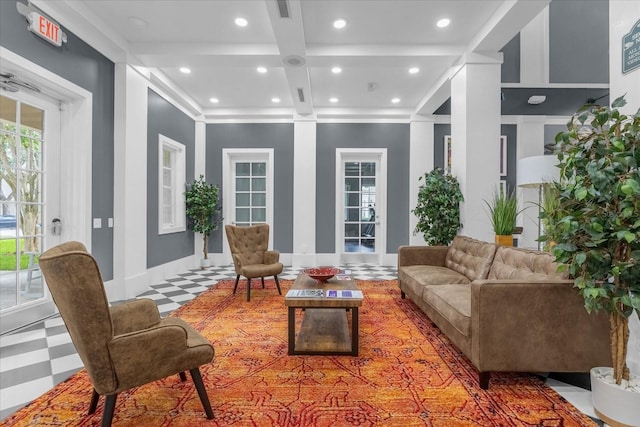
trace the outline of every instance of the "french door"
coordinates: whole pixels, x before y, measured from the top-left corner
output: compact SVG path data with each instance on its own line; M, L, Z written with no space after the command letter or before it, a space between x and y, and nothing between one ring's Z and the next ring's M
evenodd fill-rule
M48 247L58 242L57 236L50 236L50 232L58 234L59 229L49 226L54 216L59 215L60 131L60 112L57 104L41 96L22 91L0 95L0 201L0 315L1 323L0 332L49 316L55 312L55 308L38 266L39 255Z
M386 223L384 217L386 210L386 150L366 150L339 149L336 154L337 164L336 170L338 174L336 196L336 252L340 254L341 262L379 262L381 254L386 246Z
M264 223L273 224L273 149L223 149L223 193L225 197L224 210L225 223L240 226L249 226ZM270 227L269 242L273 244L273 227ZM224 252L228 255L228 246L225 233Z

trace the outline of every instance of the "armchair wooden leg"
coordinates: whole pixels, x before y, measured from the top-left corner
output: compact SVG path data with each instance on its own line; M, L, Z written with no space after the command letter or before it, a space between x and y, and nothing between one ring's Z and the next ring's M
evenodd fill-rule
M261 282L263 290L265 288L264 277L261 277Z
M213 413L206 390L198 367L190 370L190 373L195 386L204 409L206 414L207 419L213 419Z
M117 394L113 394L115 395L110 395L106 396L106 400L104 410L102 421L102 427L109 427L111 426L114 413L117 396Z
M490 389L489 388L489 384L491 372L480 372L479 375L479 382L481 389L486 390Z
M184 372L180 372L179 375L180 379L182 382L186 381L187 377L186 379L186 373Z
M247 278L247 301L250 301L251 281L251 279L249 278Z
M274 275L274 278L279 295L282 295L280 287L279 280L277 276L278 275Z
M238 286L240 275L237 275L234 288L233 292L235 295Z
M97 407L97 405L99 401L99 395L95 389L93 389L89 410L88 411L88 415L92 415L95 411Z

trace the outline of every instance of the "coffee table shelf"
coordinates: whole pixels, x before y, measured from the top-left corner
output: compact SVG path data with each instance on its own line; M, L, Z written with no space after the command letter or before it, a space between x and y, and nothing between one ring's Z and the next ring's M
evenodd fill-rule
M285 298L285 304L288 308L288 355L313 355L317 354L346 355L358 356L358 307L362 305L362 298L332 298L322 297L300 298ZM330 289L343 290L358 290L354 280L345 280L331 279L326 282L318 282L303 274L300 274L291 289L323 289L325 292ZM302 322L296 338L296 310L304 311ZM351 331L349 331L349 312L351 316Z

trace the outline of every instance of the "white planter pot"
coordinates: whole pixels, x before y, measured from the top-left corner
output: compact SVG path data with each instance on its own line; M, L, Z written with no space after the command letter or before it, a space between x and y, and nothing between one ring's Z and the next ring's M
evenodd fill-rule
M640 378L631 374L631 379L630 383L636 385L635 391L615 384L612 373L614 368L606 367L597 367L592 369L590 375L591 379L592 397L594 409L597 416L608 425L612 427L636 427L640 426L640 386Z
M211 264L212 264L210 259L201 259L201 264L200 262L201 268L207 268L211 266Z

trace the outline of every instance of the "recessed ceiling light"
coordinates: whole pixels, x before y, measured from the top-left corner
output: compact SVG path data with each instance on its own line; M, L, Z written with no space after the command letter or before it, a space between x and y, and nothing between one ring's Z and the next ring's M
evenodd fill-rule
M331 69L332 73L337 74L341 73L342 71L343 70L339 67L334 67Z
M338 102L338 98L334 97L333 97L328 100L332 103L336 103Z
M239 17L234 20L235 24L240 27L245 27L249 24L248 23L247 19L240 17Z
M346 20L342 19L338 19L333 22L333 24L334 28L339 29L341 29L345 27L346 25Z
M442 28L448 27L451 21L449 20L451 19L446 18L444 18L437 21L437 27Z
M271 99L272 103L280 103L281 101L281 99L277 97L275 97Z
M395 104L399 103L400 102L400 98L394 98L390 100L392 101L391 102Z
M219 99L214 97L213 97L209 99L210 102L215 104L219 103Z
M181 67L180 69L180 73L181 72L185 74L189 74L191 73L191 69L190 69L186 67Z
M262 74L267 73L267 68L260 66L261 67L257 67L257 72Z
M419 72L421 70L417 67L412 67L407 71L411 74L415 74Z

